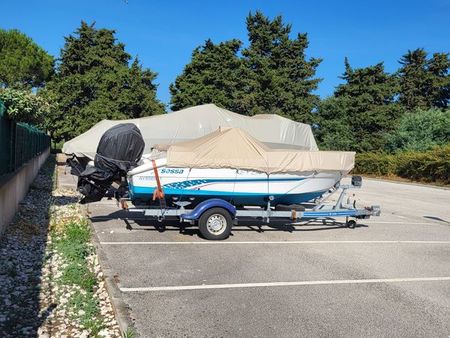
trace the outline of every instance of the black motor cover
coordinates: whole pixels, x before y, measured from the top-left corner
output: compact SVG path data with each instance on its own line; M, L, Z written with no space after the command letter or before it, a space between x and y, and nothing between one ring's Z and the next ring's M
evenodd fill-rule
M112 173L123 172L125 173L136 166L143 153L145 144L139 128L135 125L131 123L122 123L124 124L119 124L107 130L102 136L99 143L94 161L94 164L96 168Z
M79 176L78 185L78 190L86 197L80 202L85 203L100 200L106 193L110 186L114 181L118 181L125 177L127 172L137 166L144 150L145 144L139 128L135 125L130 123L123 123L112 127L103 134L100 140L94 160L94 167L82 167L79 160L69 159L68 163L72 168L72 173Z

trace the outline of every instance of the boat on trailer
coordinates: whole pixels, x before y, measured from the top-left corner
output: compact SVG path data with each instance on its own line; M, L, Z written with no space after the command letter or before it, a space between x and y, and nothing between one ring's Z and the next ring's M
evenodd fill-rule
M131 212L142 212L145 216L154 217L160 221L169 217L177 217L182 223L197 224L203 236L208 239L224 239L229 236L232 226L244 218L254 218L269 222L272 218L285 219L290 223L305 219L319 219L325 221L331 218L345 217L347 226L355 226L355 219L379 215L381 209L377 206L360 208L346 200L348 189L361 187L361 177L353 177L351 185L340 187L340 181L353 168L355 152L329 152L269 147L239 128L223 128L197 139L166 145L155 145L151 154L142 156L144 142L137 127L131 123L112 127L101 138L93 164L81 169L75 158L68 160L75 174L79 176L78 189L85 197L86 202L98 200L104 196L113 182L120 182L115 195L121 207ZM335 205L326 203L327 199L339 189L341 193ZM310 202L307 208L304 202Z
M313 200L320 197L340 182L341 178L353 168L355 154L351 152L327 152L269 147L239 128L222 128L200 138L171 145L155 145L153 155L143 157L143 164L128 172L127 177L131 199L143 199L151 197L158 184L163 188L165 199L188 200L195 204L210 198L220 198L236 205L244 205L265 206L270 195L274 206L278 204L297 204Z

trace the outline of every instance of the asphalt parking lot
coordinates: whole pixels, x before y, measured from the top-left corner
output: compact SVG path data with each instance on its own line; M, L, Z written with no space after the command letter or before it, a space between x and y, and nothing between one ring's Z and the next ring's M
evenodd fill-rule
M220 242L207 241L199 237L195 228L187 229L183 234L169 222L164 232L158 231L156 223L144 219L139 214L125 221L113 200L107 200L91 205L89 209L95 231L104 252L107 263L116 276L123 299L130 307L137 331L143 337L281 337L326 336L332 337L393 336L450 337L450 190L366 179L356 194L361 205L381 204L382 216L363 221L355 230L331 225L306 225L293 227L263 227L262 233L255 224L235 227L230 238Z

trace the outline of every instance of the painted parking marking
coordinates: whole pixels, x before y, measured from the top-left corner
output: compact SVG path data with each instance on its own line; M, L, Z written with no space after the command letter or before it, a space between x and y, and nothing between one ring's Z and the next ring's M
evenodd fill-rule
M100 242L101 245L234 245L257 244L298 244L440 244L449 245L450 241L438 241L400 240L396 241L392 240L356 240L326 241L322 240L300 241L290 240L292 241L128 241L108 241Z
M388 283L417 282L446 281L450 281L450 276L445 276L443 277L429 277L407 278L368 279L346 280L327 280L305 281L283 282L251 283L223 284L187 285L181 286L166 286L144 287L122 287L119 289L123 292L150 292L173 291L200 290L213 289L253 288L268 287L304 286L325 285L348 284L365 284Z

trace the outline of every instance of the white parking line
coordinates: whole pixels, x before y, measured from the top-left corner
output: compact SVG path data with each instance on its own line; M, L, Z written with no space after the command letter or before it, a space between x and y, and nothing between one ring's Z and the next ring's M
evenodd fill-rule
M358 221L362 224L391 224L410 225L433 225L440 224L437 222L418 222L398 221L387 221L369 220L365 220L361 221Z
M364 240L322 241L319 240L315 241L297 241L291 240L293 241L185 241L187 242L179 241L132 241L128 242L126 241L100 242L101 245L233 245L256 244L305 244L450 244L450 241L403 241L381 240L374 240L370 241Z
M416 282L441 281L450 281L450 277L420 277L418 278L402 278L380 279L369 279L347 280L332 280L310 281L282 282L254 283L224 284L198 285L174 286L146 287L138 287L130 288L122 287L119 289L123 292L147 292L170 291L198 290L213 289L249 288L266 287L297 286L322 285L347 284L361 284L384 283Z

